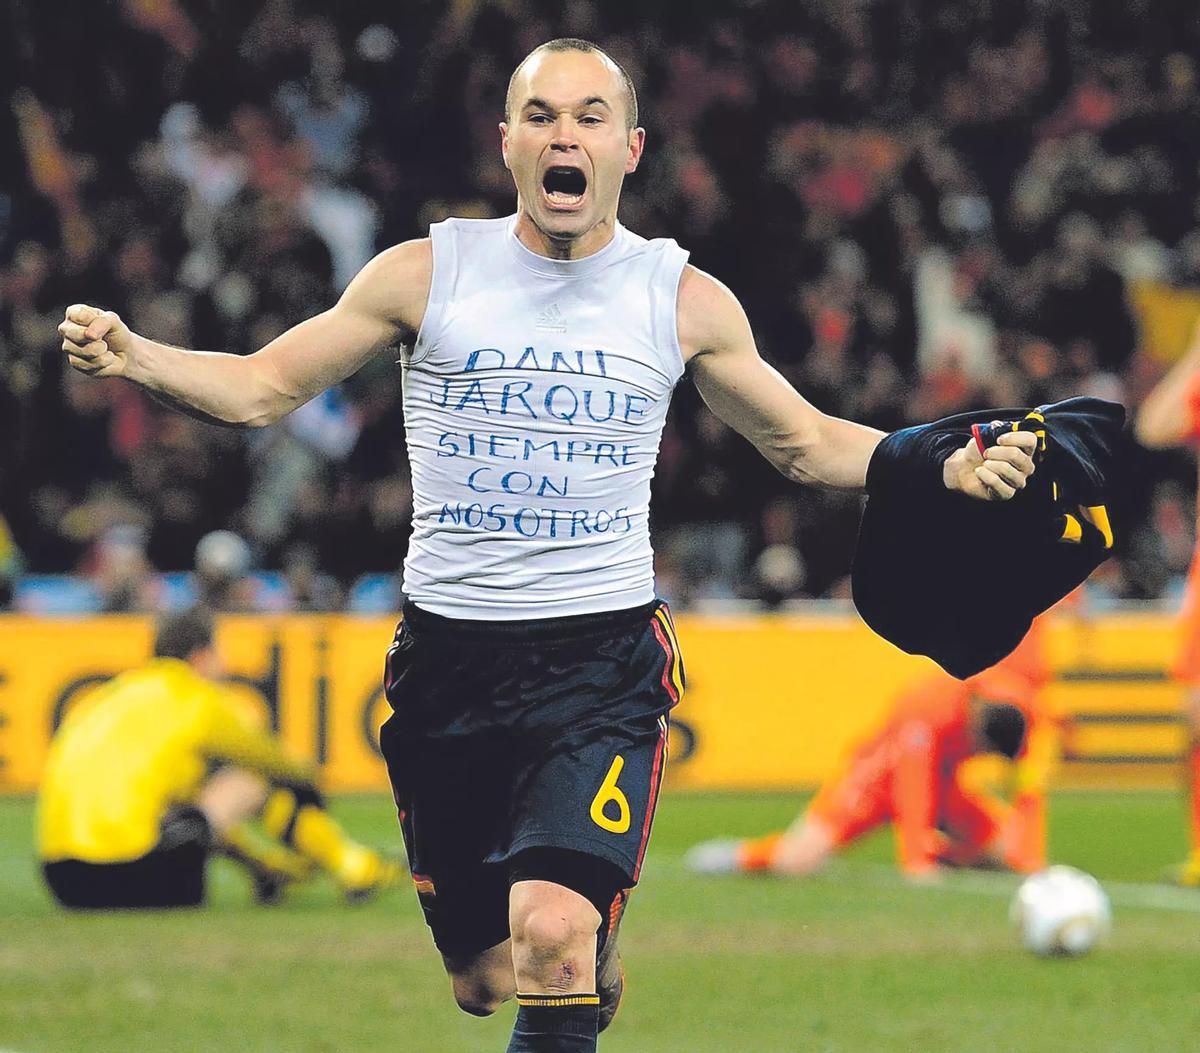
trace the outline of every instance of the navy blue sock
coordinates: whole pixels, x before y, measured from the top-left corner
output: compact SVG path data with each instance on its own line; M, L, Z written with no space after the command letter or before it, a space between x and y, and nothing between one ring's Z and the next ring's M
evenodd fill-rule
M517 993L518 1011L507 1053L595 1053L597 1046L599 999L596 994L542 995Z

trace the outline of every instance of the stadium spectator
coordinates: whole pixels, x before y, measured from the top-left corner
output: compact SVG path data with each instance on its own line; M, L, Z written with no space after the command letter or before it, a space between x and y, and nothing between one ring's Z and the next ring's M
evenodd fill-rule
M887 428L983 404L1028 404L1087 389L1118 397L1140 377L1146 287L1200 285L1200 235L1197 230L1200 29L1185 7L1163 8L1151 25L1084 3L977 8L957 0L865 10L769 1L703 23L612 5L485 1L405 12L403 27L378 3L329 8L298 0L253 10L221 5L202 35L182 4L105 6L66 27L40 13L29 20L30 47L19 49L11 130L22 151L6 159L0 217L0 436L13 454L0 469L0 504L31 572L74 572L91 539L65 535L54 519L88 502L95 479L113 483L150 516L148 553L158 571L186 570L196 540L222 522L239 521L271 571L294 541L315 542L322 568L346 586L365 571L395 571L403 549L338 547L329 540L349 523L372 520L374 485L399 467L376 458L350 488L330 485L348 462L293 435L266 442L173 422L134 393L108 398L75 394L45 338L72 288L96 289L135 326L185 346L255 347L323 305L373 250L419 234L445 214L495 216L510 208L509 188L492 144L502 103L492 84L537 37L579 20L643 81L654 148L623 202L628 224L651 236L687 230L696 265L733 276L767 354L823 410ZM664 546L699 551L683 598L729 597L751 572L756 525L777 491L763 475L736 475L747 456L739 438L717 434L707 462L744 480L733 500L707 475L695 495L689 457L664 457L656 484ZM107 41L94 82L66 81L26 57L102 34ZM802 530L798 551L810 573L799 595L830 595L846 574L846 553L821 553L815 533ZM348 417L366 417L392 378L383 373L343 391ZM698 398L677 398L670 431L689 438L709 431ZM335 495L315 522L290 514L301 481ZM1170 567L1107 575L1135 597L1143 580L1170 589ZM162 433L184 434L194 457L180 475ZM1132 492L1130 535L1153 517L1149 492ZM93 463L64 462L48 452L68 441ZM394 404L387 419L392 446L401 430ZM688 526L714 523L694 542Z
M315 549L311 545L296 543L283 556L285 586L288 593L287 609L298 611L326 611L342 609L343 604L342 591L335 578L320 571Z
M252 611L258 608L255 584L248 576L252 559L250 547L239 535L227 530L218 530L205 535L196 546L194 575L198 602L212 611L241 612Z
M320 868L333 876L347 899L361 899L394 884L401 875L397 864L348 838L325 810L307 766L291 759L277 742L258 729L220 684L221 662L214 645L212 615L198 608L165 618L158 631L153 660L118 677L77 701L54 738L38 800L38 853L49 889L62 906L93 909L194 906L204 902L206 863L213 852L232 858L250 872L259 901L274 901L288 883L302 880ZM245 822L259 814L267 837L256 836Z
M98 540L93 549L91 578L100 596L103 613L152 612L159 608L160 600L155 579L147 557L144 533L138 526L122 525L110 528Z

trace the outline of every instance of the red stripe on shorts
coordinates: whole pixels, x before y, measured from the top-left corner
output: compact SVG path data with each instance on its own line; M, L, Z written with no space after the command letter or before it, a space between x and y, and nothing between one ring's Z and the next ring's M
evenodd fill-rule
M670 679L675 660L674 651L666 634L656 618L652 618L651 624L655 634L666 655L666 660L663 671L661 681L673 704L679 704L679 695Z
M655 753L650 782L650 792L637 859L633 876L634 882L638 880L644 857L648 844L651 828L663 775L663 763L666 751L668 734L665 718L661 726L660 734Z

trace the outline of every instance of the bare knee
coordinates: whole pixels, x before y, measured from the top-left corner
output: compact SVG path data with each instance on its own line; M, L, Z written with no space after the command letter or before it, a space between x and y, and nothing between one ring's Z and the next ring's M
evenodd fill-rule
M263 806L268 790L266 781L260 775L235 767L219 769L205 784L198 795L196 803L217 833L222 834L231 827L255 814Z
M595 908L583 897L562 888L547 894L521 895L515 885L511 923L516 971L521 982L533 981L551 990L576 990L580 984L594 986L595 938L601 919Z

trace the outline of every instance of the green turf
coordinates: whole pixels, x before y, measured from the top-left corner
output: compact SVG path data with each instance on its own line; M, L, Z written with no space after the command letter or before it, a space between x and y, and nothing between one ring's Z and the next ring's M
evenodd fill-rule
M789 820L798 802L784 796L667 795L661 808L651 857L622 934L630 988L620 1017L599 1047L606 1053L739 1053L953 1051L1130 1053L1197 1049L1200 1035L1200 898L1167 891L1159 907L1137 906L1155 891L1127 883L1154 881L1183 851L1183 807L1170 795L1059 795L1052 810L1052 855L1092 871L1109 883L1117 910L1112 943L1084 960L1036 960L1018 949L1005 921L1011 878L958 874L942 888L910 889L893 876L887 835L866 842L821 878L806 882L699 878L684 873L679 860L690 842L717 834L754 834ZM453 1005L413 897L406 889L356 909L340 905L330 885L315 883L273 910L250 907L247 885L235 871L218 865L211 907L204 911L147 916L68 916L53 909L38 883L29 853L31 802L0 797L0 1049L31 1053L375 1053L499 1053L505 1049L512 1009L484 1022L464 1016ZM381 798L349 798L336 801L335 811L355 833L378 844L395 843L391 802Z

